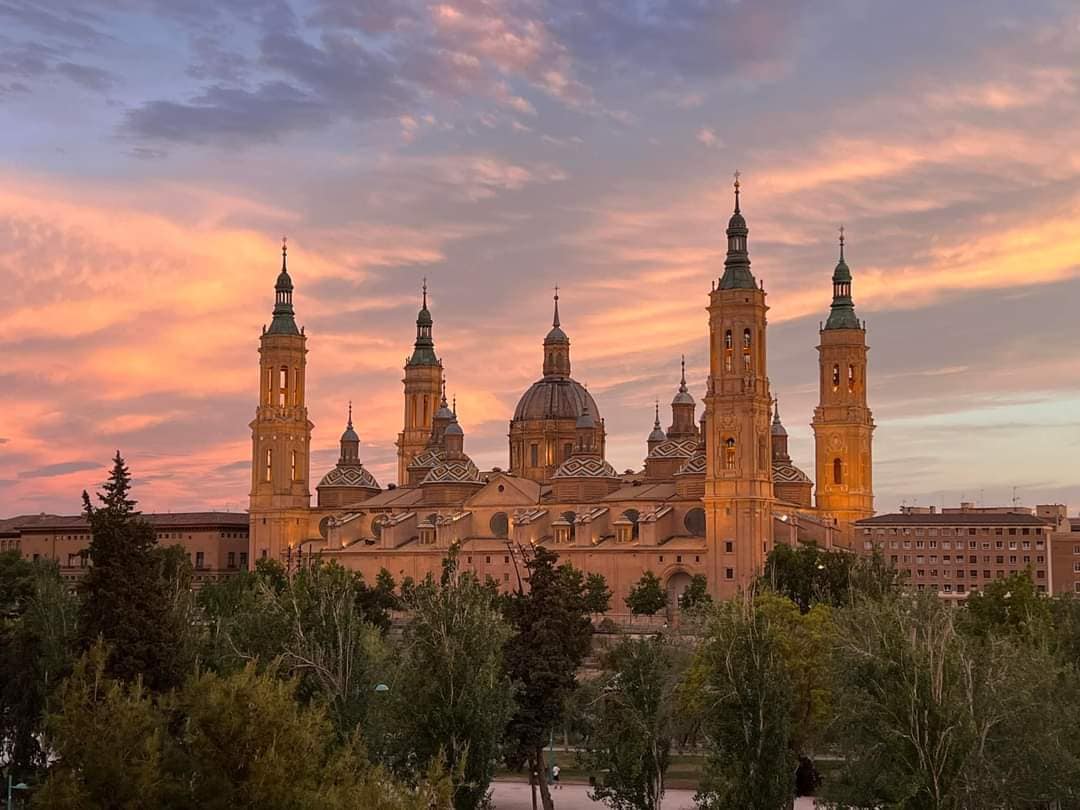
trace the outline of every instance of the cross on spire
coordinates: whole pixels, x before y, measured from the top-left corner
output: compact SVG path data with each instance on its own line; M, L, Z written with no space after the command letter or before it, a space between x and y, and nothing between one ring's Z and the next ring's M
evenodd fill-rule
M427 298L426 300L427 292L427 280L425 275L422 284L422 306L425 310L427 307Z
M560 323L559 312L558 308L559 294L558 295L559 288L557 284L554 288L554 306L553 327L559 327Z
M737 170L734 173L734 182L735 204L734 213L740 213L740 201L739 197L740 193L740 182L741 172Z
M839 226L839 237L840 255L840 259L843 260L844 258L845 232L844 224Z
M352 418L352 403L350 399L348 402L348 421L347 425L349 429L353 427Z

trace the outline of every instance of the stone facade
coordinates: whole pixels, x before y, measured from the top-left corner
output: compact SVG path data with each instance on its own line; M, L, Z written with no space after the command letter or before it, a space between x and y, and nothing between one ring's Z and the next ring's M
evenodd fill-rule
M826 451L840 458L845 474L842 490L819 488L817 504L812 504L810 478L791 463L767 373L767 295L750 270L747 223L741 212L737 181L735 212L728 223L725 270L709 295L710 365L700 422L683 372L671 405L671 427L662 430L658 405L640 469L619 473L605 460L605 425L596 399L571 376L570 339L560 323L557 291L552 327L543 340L542 375L522 396L509 424L509 471L480 471L466 453L464 430L445 398L442 361L436 357L425 287L414 352L405 364L403 429L398 438L398 482L383 490L362 467L351 419L342 440L341 460L320 482L317 507L309 507L305 465L302 482L277 477L262 481L266 436L282 435L305 450L310 431L302 395L282 410L278 388L268 387L253 424L253 481L250 560L271 556L290 563L317 553L373 578L384 567L399 580L439 573L442 558L452 546L459 548L463 565L507 587L516 587L527 549L543 543L583 570L602 573L614 592L613 611L625 611L623 600L646 569L659 574L674 599L695 574L704 574L714 595L728 596L753 582L774 542L812 541L830 547L852 536L846 520L872 513L872 479L869 471L872 422L866 403L865 333L850 304L850 277L839 287L834 274L834 309L843 312L822 344L822 367L841 360L857 374L849 398L825 385L815 421L819 458ZM304 335L293 328L284 336L263 337L264 373L277 367L279 350L303 373ZM828 444L839 434L841 447ZM291 281L287 284L291 319Z

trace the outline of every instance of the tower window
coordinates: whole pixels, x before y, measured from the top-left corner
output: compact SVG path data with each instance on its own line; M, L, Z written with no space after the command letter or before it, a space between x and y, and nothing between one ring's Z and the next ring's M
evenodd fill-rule
M732 366L733 340L731 330L726 330L724 337L724 363L725 371L730 372L732 371Z
M266 368L266 383L265 404L270 407L273 403L273 368Z
M269 483L272 479L272 472L273 450L268 448L265 455L265 461L264 480Z
M734 438L727 438L724 444L724 465L726 470L734 470L736 467L736 442Z
M534 468L538 466L538 443L530 443L530 466Z
M838 485L843 483L843 468L842 461L839 457L834 459L833 466L833 476L834 484Z
M751 355L751 332L748 328L744 329L743 340L743 366L745 371L750 371L752 366Z
M838 364L834 364L832 371L832 386L834 392L838 390L840 382L840 370Z
M294 367L292 375L293 382L292 391L293 406L300 406L301 390L301 378L299 369L295 368Z
M411 424L414 428L418 425L418 412L417 414L418 406L417 399L414 395L411 399Z
M282 366L279 371L279 406L284 408L287 404L289 370L286 366Z
M855 380L856 376L855 369L854 365L848 365L848 378L847 383L849 392L854 392L855 388Z
M291 475L291 480L295 481L299 480L298 477L297 453L294 449L291 453L290 467Z
M573 443L565 443L564 445L563 460L570 458L573 452Z
M724 343L724 348L729 349L733 348L732 335L731 329L725 332Z
M426 427L426 425L430 424L429 415L429 396L425 394L423 398L423 423Z
M751 332L749 328L744 329L743 340L743 346L744 350L748 350L751 346Z

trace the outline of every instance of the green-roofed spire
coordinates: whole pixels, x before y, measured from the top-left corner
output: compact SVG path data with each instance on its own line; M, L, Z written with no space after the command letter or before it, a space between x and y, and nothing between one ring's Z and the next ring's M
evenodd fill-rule
M422 306L418 314L416 322L417 331L414 351L408 363L410 365L438 365L439 361L434 351L432 332L433 320L427 306L427 286L425 277L422 286Z
M824 329L857 329L861 328L854 309L853 300L851 296L852 276L844 256L844 248L845 242L844 227L840 225L839 236L840 255L832 277L833 287L833 298L830 315L825 325Z
M735 202L734 212L728 223L727 234L728 246L724 272L719 285L720 289L755 289L757 285L750 268L750 260L747 247L748 228L740 207L740 172L736 171L734 180Z
M295 323L292 301L293 284L287 269L287 237L282 237L282 266L275 287L275 306L273 312L273 318L267 334L299 335L300 332Z

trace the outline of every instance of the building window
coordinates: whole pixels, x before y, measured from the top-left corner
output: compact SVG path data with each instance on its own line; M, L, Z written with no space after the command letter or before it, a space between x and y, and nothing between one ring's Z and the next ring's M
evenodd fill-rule
M287 404L289 370L286 366L282 366L279 371L279 406L284 408Z
M248 552L240 552L239 556L240 562L240 567L245 570L248 566Z
M734 572L733 568L725 568L725 578L731 581L734 577Z
M843 483L843 475L842 460L839 458L835 458L833 464L833 474L834 484L839 485Z
M726 330L724 337L724 367L726 372L731 372L732 370L733 339L731 330Z
M855 369L854 365L848 365L848 378L847 383L849 392L854 392L855 388Z
M538 466L538 443L530 443L530 466L534 467Z
M196 570L202 570L205 566L204 555L203 551L196 552L195 566Z
M297 453L294 449L291 453L290 467L291 473L291 481L298 481L297 457Z
M832 370L832 388L834 392L838 390L840 382L840 369L838 364L834 364Z
M743 340L743 347L744 371L748 371L752 368L751 355L751 333L749 328L744 329Z
M725 543L725 553L733 553L733 541L728 539Z
M563 460L569 459L573 452L573 443L565 443L564 445Z
M230 569L235 569L236 565L236 552L230 551L227 555L227 567Z
M270 482L272 479L272 462L273 456L272 449L267 448L265 456L264 482Z
M724 454L724 465L726 470L735 470L736 466L736 443L734 438L729 437L725 442Z

